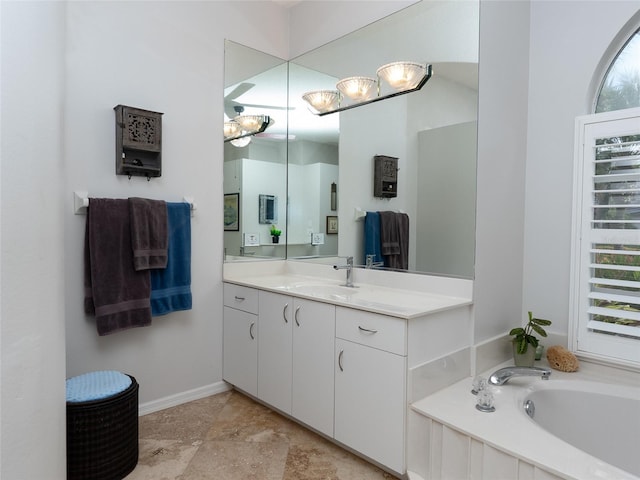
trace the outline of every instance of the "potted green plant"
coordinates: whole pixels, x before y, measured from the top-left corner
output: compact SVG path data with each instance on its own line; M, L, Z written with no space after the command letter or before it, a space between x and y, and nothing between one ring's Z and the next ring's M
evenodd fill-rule
M282 231L278 229L275 225L271 225L270 234L272 238L272 243L276 244L279 243L279 238L282 233Z
M539 341L534 332L538 334L542 337L547 337L547 333L542 326L550 326L552 322L544 319L534 318L530 310L528 313L529 322L523 327L514 328L508 333L515 338L512 339L514 360L516 366L533 366L535 359L536 348L538 347Z

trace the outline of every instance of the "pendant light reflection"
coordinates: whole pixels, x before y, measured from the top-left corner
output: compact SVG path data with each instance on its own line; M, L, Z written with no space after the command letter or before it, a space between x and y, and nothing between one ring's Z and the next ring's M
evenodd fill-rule
M227 122L224 122L224 136L225 138L234 137L238 136L241 132L241 128L239 123L233 120L231 120Z
M340 91L324 90L306 92L302 97L309 105L312 112L319 116L342 111L396 96L405 94L420 90L432 75L432 65L404 61L388 63L378 68L376 72L377 78L358 76L350 77L337 81L336 88ZM391 93L381 94L386 84L386 92L391 88ZM352 100L351 104L342 104L345 99Z
M251 136L246 136L241 138L237 138L230 140L231 145L235 146L236 147L244 147L248 145L251 141Z
M228 142L237 147L243 147L249 144L252 136L263 132L275 123L273 119L267 115L238 115L231 120L224 122L223 134L225 143Z

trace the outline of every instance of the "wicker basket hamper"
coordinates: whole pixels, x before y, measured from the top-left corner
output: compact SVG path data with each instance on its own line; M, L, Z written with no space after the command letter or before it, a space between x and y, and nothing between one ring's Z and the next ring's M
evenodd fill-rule
M67 401L67 480L121 480L136 467L138 460L138 384L133 376L127 375L132 382L125 390L102 399L74 402Z

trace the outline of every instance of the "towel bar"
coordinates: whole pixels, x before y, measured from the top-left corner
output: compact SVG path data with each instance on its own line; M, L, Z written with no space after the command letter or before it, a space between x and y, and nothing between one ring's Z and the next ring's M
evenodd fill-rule
M74 199L74 214L79 215L86 214L89 203L89 199L88 192L84 191L73 191ZM197 209L197 205L194 200L194 197L190 196L184 196L182 201L190 204L192 214Z
M358 207L355 207L354 217L354 221L359 221L364 219L366 215L366 211Z

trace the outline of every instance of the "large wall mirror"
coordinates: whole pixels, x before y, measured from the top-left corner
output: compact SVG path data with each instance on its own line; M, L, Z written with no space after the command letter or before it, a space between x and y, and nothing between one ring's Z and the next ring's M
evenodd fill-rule
M265 116L270 120L269 127L259 134L224 141L224 245L226 261L265 258L286 258L286 235L281 235L276 244L270 234L271 227L284 231L279 225L286 226L287 194L287 163L288 63L284 60L230 41L225 41L225 70L224 111L225 123L238 117Z
M333 261L332 257L353 255L357 264L364 264L364 229L363 212L390 211L407 213L409 220L409 271L468 278L474 277L478 73L479 5L477 1L433 1L424 0L344 37L294 59L288 63L288 101L279 106L289 117L286 132L278 132L278 122L264 132L284 139L286 160L282 179L288 201L278 203L288 221L279 221L286 233L286 251L280 246L241 247L244 229L239 230L231 245L231 232L225 232L225 252L242 258L274 255L304 261ZM433 65L433 76L420 91L322 117L312 114L300 98L308 90L333 89L339 79L356 75L373 76L380 65L401 60L424 62ZM398 158L397 197L388 199L374 197L374 159L377 154ZM225 143L225 193L233 193L227 187L227 175L238 175L226 165L231 161L230 146ZM257 83L247 77L227 81L226 97L243 83ZM244 191L240 203L258 204L257 198L244 199ZM279 141L269 137L254 139L251 143ZM273 100L261 99L253 103L273 106ZM236 157L258 159L234 152Z

